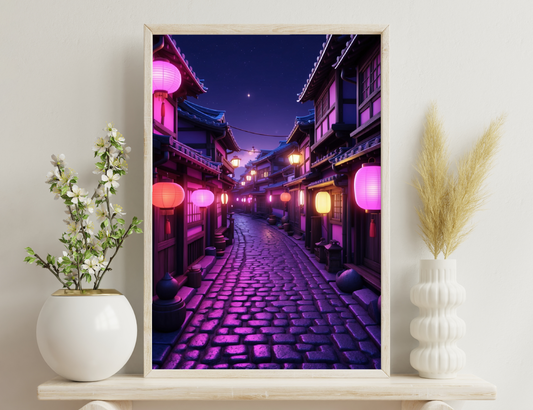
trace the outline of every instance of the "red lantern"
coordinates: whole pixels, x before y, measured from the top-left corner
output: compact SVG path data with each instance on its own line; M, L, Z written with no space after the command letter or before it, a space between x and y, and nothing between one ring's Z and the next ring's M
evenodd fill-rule
M291 197L290 193L286 192L285 192L281 194L280 198L282 202L286 202L290 201Z
M184 201L185 195L184 189L179 184L171 182L159 182L154 184L152 193L153 205L159 208L162 215L174 215L174 208L180 205Z
M159 182L153 185L152 195L153 205L159 208L161 215L166 215L165 228L165 233L169 236L171 233L171 225L167 215L174 215L174 208L180 205L184 201L185 193L183 189L179 184L171 182Z
M206 189L199 189L195 191L194 191L191 196L191 201L197 206L201 208L204 208L209 206L213 203L214 199L214 193Z

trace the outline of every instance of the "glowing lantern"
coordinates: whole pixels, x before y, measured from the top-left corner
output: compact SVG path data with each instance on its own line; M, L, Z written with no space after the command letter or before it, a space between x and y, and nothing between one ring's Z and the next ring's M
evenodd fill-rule
M300 190L299 193L299 204L300 206L304 206L304 190Z
M281 194L280 198L282 202L286 202L290 201L291 197L290 193L286 192L285 192Z
M317 212L321 214L328 214L331 210L331 198L329 193L325 191L321 191L316 194L315 199L315 207Z
M222 193L221 196L221 203L224 205L226 205L228 202L229 197L227 193Z
M201 208L204 208L209 206L213 203L214 199L214 193L206 189L199 189L195 191L194 191L191 196L191 201L197 206Z
M272 202L272 195L269 195L269 202Z
M250 196L248 199L248 203L251 203L252 202L252 198Z
M178 90L181 84L181 74L177 67L172 64L167 60L161 59L157 60L153 61L153 83L154 97L161 99L162 102L161 107L161 123L164 123L165 111L165 99L169 96L167 95Z
M255 169L252 169L250 173L253 177L254 174L255 176L256 174L257 173Z
M234 168L238 168L240 166L241 160L238 156L234 156L231 160L231 163Z
M363 164L363 166L356 174L354 181L354 186L355 198L358 206L368 211L377 211L381 210L381 168L379 165L369 164Z
M245 181L242 181L241 184L243 187L245 185Z
M178 184L171 182L159 182L153 185L152 196L153 205L159 208L161 215L166 215L165 228L165 232L168 236L171 232L171 225L167 215L174 215L174 208L180 205L184 201L185 195L184 189Z
M381 167L372 162L367 164L363 164L362 168L357 172L354 181L354 188L356 203L368 213L372 214L369 231L369 236L373 239L376 235L376 228L374 218L374 214L380 212L381 208Z
M252 176L251 175L247 175L246 178L247 181L251 181L252 180Z
M300 164L301 159L301 155L297 152L293 152L295 153L290 154L288 158L289 158L289 163L292 165L296 165Z

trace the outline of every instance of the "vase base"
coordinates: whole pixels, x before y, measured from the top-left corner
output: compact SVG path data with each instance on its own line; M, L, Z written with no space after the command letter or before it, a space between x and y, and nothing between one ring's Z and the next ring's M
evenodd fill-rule
M452 379L457 377L457 373L442 373L444 374L438 373L431 373L419 372L419 376L422 378L435 379Z

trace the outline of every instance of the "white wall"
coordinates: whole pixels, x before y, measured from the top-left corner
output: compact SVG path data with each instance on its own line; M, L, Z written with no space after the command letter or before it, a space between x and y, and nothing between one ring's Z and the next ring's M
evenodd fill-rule
M459 311L469 330L459 346L467 353L466 373L473 373L498 385L498 401L465 403L463 409L525 409L533 382L531 344L533 337L533 272L529 260L533 248L532 135L533 3L528 0L376 1L333 0L325 1L223 1L105 1L2 1L0 7L0 106L2 155L2 199L0 206L3 228L0 238L0 330L0 407L12 409L76 409L81 403L37 402L36 385L54 376L38 354L34 333L37 317L44 300L59 286L50 274L22 263L25 245L58 254L63 209L47 192L44 178L50 167L49 154L66 153L68 162L80 173L82 183L93 179L91 145L106 122L113 121L134 147L129 176L121 181L120 201L130 216L142 216L142 173L143 23L387 23L391 25L392 246L392 372L410 373L409 353L417 344L409 335L409 323L418 313L409 300L409 290L417 280L417 261L429 256L417 234L414 206L418 199L409 183L413 176L413 164L419 145L425 111L432 99L437 101L445 118L454 154L463 154L493 117L505 110L509 114L505 140L489 185L492 196L476 219L477 225L467 242L456 253L460 281L467 290L467 301ZM105 286L125 292L140 319L142 310L142 238L130 239ZM399 409L399 402L381 403L327 403L331 409ZM188 403L189 409L249 409L251 403ZM141 373L142 352L140 342L124 372ZM322 409L326 403L280 403L280 409ZM135 409L171 409L178 403L136 403ZM273 403L256 403L253 408L269 410Z

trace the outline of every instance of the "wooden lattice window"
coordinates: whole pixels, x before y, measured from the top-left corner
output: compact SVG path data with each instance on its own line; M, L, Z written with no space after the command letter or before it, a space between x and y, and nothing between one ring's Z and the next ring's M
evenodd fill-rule
M198 221L202 220L201 219L201 211L199 207L194 204L191 200L191 196L194 191L193 189L188 189L187 192L187 222L190 223Z
M335 193L333 194L332 195L332 219L339 221L343 220L342 219L342 193Z
M380 88L381 82L380 76L381 72L380 61L380 54L378 54L362 72L361 81L361 96L363 100L369 97L371 93Z
M264 173L262 174L263 178L267 178L269 175L269 171L267 170L262 172Z

